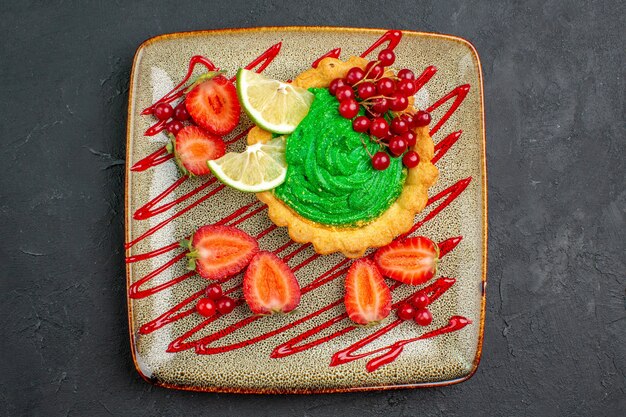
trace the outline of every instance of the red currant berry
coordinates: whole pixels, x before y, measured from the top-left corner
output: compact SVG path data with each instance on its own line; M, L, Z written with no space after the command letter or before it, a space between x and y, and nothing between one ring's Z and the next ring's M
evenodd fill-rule
M341 101L339 107L339 112L343 118L351 119L358 115L359 110L359 106L358 102L354 99L347 99Z
M220 285L216 283L209 285L206 290L205 293L207 297L213 300L217 300L221 298L223 294L223 293L222 289Z
M397 91L404 95L405 96L411 96L415 94L416 90L416 86L414 81L413 80L401 79L397 84Z
M428 306L429 302L429 297L422 293L419 293L412 297L410 301L413 306L417 309L424 309Z
M407 148L407 144L405 140L400 136L393 136L389 142L389 150L391 154L397 157L404 153L405 152Z
M233 311L235 307L235 303L233 299L229 297L224 296L217 300L216 305L217 311L221 313L222 314L228 314Z
M417 113L414 117L414 127L420 127L427 126L431 121L431 116L429 112L419 110Z
M395 57L396 59L395 53L390 49L384 49L379 52L378 56L378 60L379 60L381 65L386 66L384 67L391 66L395 61Z
M372 135L376 137L381 139L386 137L389 133L389 127L387 121L381 117L377 117L371 121L369 130Z
M181 121L177 120L172 120L165 125L165 129L169 132L175 136L176 136L179 131L184 127Z
M408 131L401 134L402 137L406 140L407 144L408 147L412 147L415 146L417 138L416 134L412 131Z
M398 134L398 135L408 131L409 127L409 124L403 119L399 117L395 117L391 122L390 127L391 132Z
M397 74L398 78L402 79L411 80L415 80L415 75L411 70L407 69L401 69Z
M214 315L216 311L216 305L215 301L209 298L200 298L197 302L196 307L196 311L200 314L205 317L210 317Z
M401 111L405 110L408 106L408 99L400 93L397 92L393 93L392 98L390 101L389 108L394 111Z
M347 85L347 83L345 79L341 78L336 78L331 81L329 87L329 91L331 95L336 95L337 89L340 87Z
M388 154L384 152L380 151L376 153L375 153L372 158L372 165L375 170L382 170L380 171L387 169L390 163L390 158Z
M190 116L188 112L187 111L186 106L184 102L181 102L174 110L174 117L176 120L183 121L188 120Z
M365 76L365 71L362 69L358 67L353 67L347 72L346 77L346 81L349 85L353 85L362 80Z
M379 94L387 96L391 96L394 92L395 88L395 84L393 80L387 77L386 77L379 79L376 84L376 88Z
M416 167L419 163L420 159L418 154L414 151L410 150L403 156L402 160L403 164L408 168L412 168Z
M396 313L397 315L400 319L405 321L413 319L414 316L416 311L413 306L409 303L403 303L403 304L399 306Z
M401 118L407 122L410 128L413 124L413 116L410 114L406 113L401 115Z
M431 313L428 309L422 309L417 311L414 317L415 322L419 325L422 326L427 326L431 324L433 319L433 317Z
M382 114L388 111L390 106L390 101L385 98L379 97L381 98L374 99L372 107L371 107L373 111Z
M365 70L366 76L366 78L371 79L376 79L382 76L384 72L384 67L374 61L367 63Z
M336 97L340 102L349 99L353 99L355 95L353 90L351 86L347 85L343 85L345 86L338 87L336 93Z
M370 120L365 116L359 116L354 119L352 123L353 129L355 131L361 133L368 131L368 130L370 126Z
M166 120L173 116L173 109L171 105L167 103L160 103L155 107L154 112L155 116L160 120Z
M357 88L357 94L360 99L365 100L375 95L376 93L376 89L375 85L371 82L364 82L360 84L359 84Z

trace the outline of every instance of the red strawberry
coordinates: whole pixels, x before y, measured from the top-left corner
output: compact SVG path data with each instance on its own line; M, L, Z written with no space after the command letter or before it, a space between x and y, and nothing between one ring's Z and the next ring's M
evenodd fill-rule
M225 154L225 144L221 138L210 134L196 126L186 126L179 131L167 148L170 153L174 152L176 163L184 174L198 175L205 175L211 172L206 161L219 158Z
M287 313L296 308L300 301L301 295L299 284L290 268L280 259L271 252L261 251L252 260L245 274L243 284L243 291L245 299L253 313L260 314Z
M352 264L347 273L345 284L345 306L350 319L355 323L364 325L375 322L379 322L388 316L391 310L391 292L379 270L371 260L363 258L358 260Z
M435 275L439 257L439 249L438 245L426 237L418 236L399 241L395 241L388 245L379 249L375 255L375 262L385 276L410 285L418 285L428 281Z
M220 280L237 273L244 268L258 251L258 244L256 240L247 234L233 227L214 225L208 225L199 228L192 236L191 240L183 240L180 245L190 250L187 256L189 260L188 269L197 271L199 275L207 279Z
M187 95L185 101L186 109L196 124L202 127L211 133L222 136L232 131L239 124L241 109L235 87L228 79L221 75L196 85Z

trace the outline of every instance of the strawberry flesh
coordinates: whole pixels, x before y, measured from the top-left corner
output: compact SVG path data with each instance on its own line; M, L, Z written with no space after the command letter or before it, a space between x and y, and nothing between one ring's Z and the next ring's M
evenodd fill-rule
M385 276L409 285L418 285L426 282L432 278L436 272L439 255L439 249L437 244L424 236L418 236L394 242L378 250L374 257L376 263Z
M240 118L241 108L234 85L227 79L223 76L218 76L209 80L203 82L195 86L187 95L185 100L185 104L187 111L195 123L211 133L222 136L232 131L238 125Z
M200 276L212 280L222 280L241 271L258 251L258 244L256 240L244 232L230 226L208 225L200 228L194 233L189 246L190 252L187 256L190 258L190 269L195 269Z
M211 172L206 161L219 158L225 154L225 143L220 137L210 134L204 130L196 126L186 126L179 131L175 138L175 142L174 151L177 163L184 173L190 173L197 176L209 174Z
M345 306L350 319L354 322L358 324L364 325L381 321L388 316L391 310L391 303L392 299L390 290L377 266L371 260L362 258L352 264L347 273L345 284Z
M300 301L301 293L297 279L287 264L271 252L261 251L252 260L244 276L243 289L245 299L253 313L265 315L276 313L288 313L297 307Z

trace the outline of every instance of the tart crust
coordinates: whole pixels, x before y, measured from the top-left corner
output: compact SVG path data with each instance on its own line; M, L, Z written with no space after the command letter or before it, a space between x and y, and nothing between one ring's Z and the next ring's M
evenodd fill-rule
M292 240L299 243L311 243L317 253L324 255L339 251L349 258L362 257L367 249L387 245L397 236L408 231L413 225L415 215L425 208L428 198L428 190L438 179L438 169L430 162L434 155L434 145L427 126L416 129L417 141L413 149L419 154L420 162L416 167L409 169L401 194L379 217L363 225L352 227L337 227L314 222L301 216L274 195L272 191L257 193L257 198L268 206L268 217L278 226L286 226ZM344 77L349 69L355 66L365 68L367 60L357 57L351 57L346 62L333 58L324 58L317 67L307 70L293 80L294 85L305 88L318 87L327 87L333 79ZM248 144L271 140L272 134L255 126L249 133L247 138ZM414 108L411 97L410 106Z

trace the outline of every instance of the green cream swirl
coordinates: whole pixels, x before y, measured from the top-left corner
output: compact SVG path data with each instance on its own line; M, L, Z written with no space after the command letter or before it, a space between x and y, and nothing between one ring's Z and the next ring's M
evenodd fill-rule
M338 111L338 101L325 89L311 88L315 98L308 114L288 138L286 144L286 159L288 166L285 182L274 190L274 194L301 216L318 223L337 226L358 226L374 220L391 205L401 193L406 173L399 158L391 158L391 164L386 170L380 171L374 170L359 134L352 129L351 121L342 117ZM378 146L363 135L363 139L371 154L379 151Z

